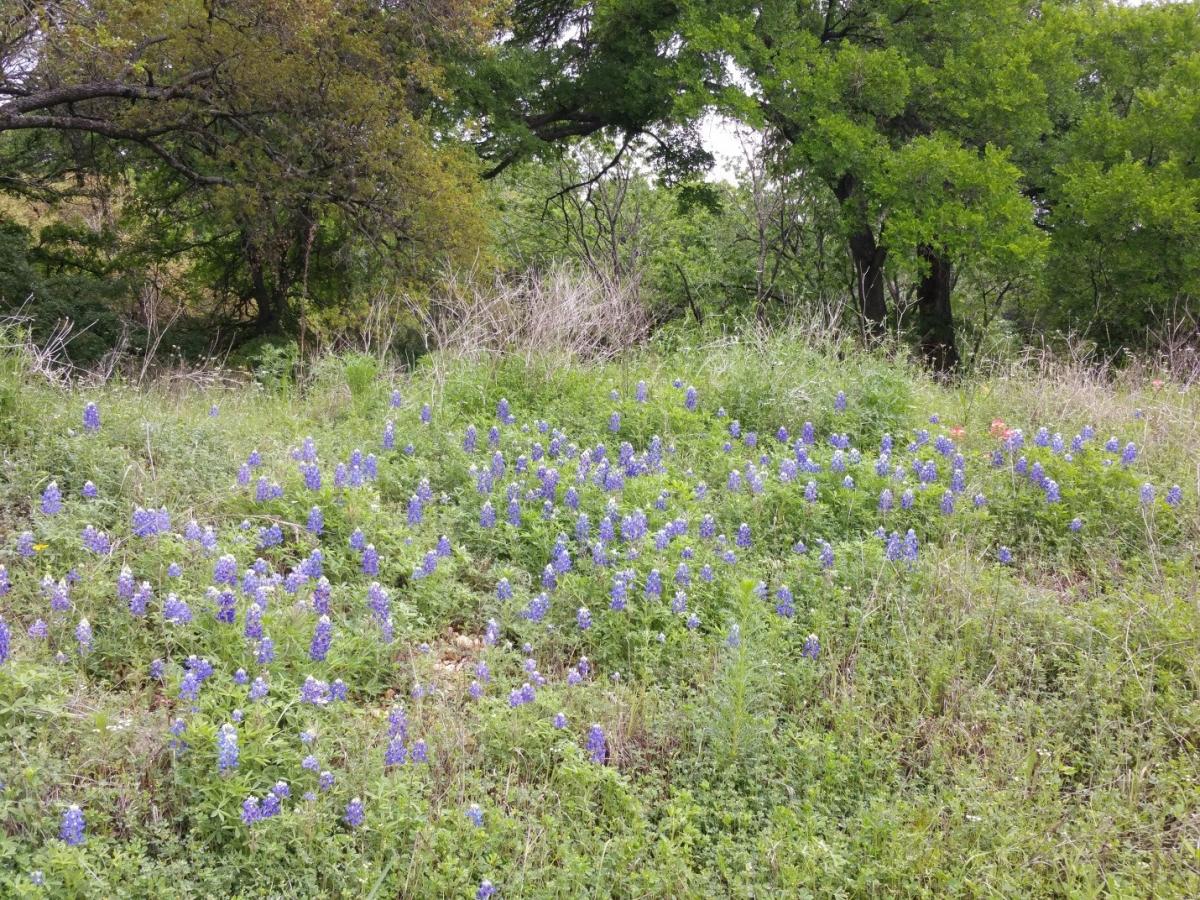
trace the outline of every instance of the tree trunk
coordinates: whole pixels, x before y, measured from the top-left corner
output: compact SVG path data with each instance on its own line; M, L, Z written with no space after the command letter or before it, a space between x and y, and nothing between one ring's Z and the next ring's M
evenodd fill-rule
M849 237L849 245L864 337L870 342L878 341L885 335L887 310L885 289L884 266L887 254L887 249L877 246L873 232L869 227L864 226L853 231Z
M858 181L851 174L845 174L832 186L835 195L844 208L852 201L860 208L847 210L854 222L848 240L854 278L854 290L859 302L859 310L863 336L868 344L879 341L886 333L886 318L887 312L884 271L887 249L877 245L874 233L866 219L865 212L857 195Z
M959 363L959 356L956 344L951 302L952 268L950 262L929 246L922 246L918 253L929 268L918 284L917 299L920 352L926 362L936 373L947 374L953 371Z

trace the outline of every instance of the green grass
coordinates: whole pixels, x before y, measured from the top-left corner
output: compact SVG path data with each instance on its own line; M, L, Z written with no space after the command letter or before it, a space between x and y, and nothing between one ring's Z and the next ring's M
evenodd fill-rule
M60 390L27 373L20 355L0 356L0 556L13 586L0 605L13 637L0 683L0 896L223 896L472 897L485 878L505 897L1028 896L1195 896L1200 893L1198 510L1195 461L1200 393L1130 375L1105 382L1068 367L1015 369L945 387L887 358L820 350L783 338L645 352L599 367L560 358L431 363L407 375L380 374L370 358L324 359L304 386L273 373L265 386L205 390L185 383ZM264 621L276 658L262 666L241 631L249 601L239 593L237 625L216 622L207 594L215 559L181 536L189 519L210 526L243 571L259 556L286 574L319 543L303 529L312 504L324 510L323 552L335 635L327 660L310 661L310 587L272 593ZM578 459L543 460L518 475L516 457L550 441L537 422L566 433L561 446L644 449L659 435L665 465L609 493L589 481L578 489L594 535L611 497L622 515L643 508L653 531L682 516L690 531L659 552L646 537L636 558L602 569L574 542L575 516L563 503ZM502 429L507 471L493 489L498 527L482 529L473 467L488 466L487 431L504 396L519 421ZM1061 486L1057 505L1011 467L990 466L994 418L1024 430L1025 454ZM543 519L540 500L523 502L521 526L505 525L505 487L550 462L561 474L554 518ZM796 436L812 421L821 471L781 482L779 426ZM543 623L522 618L560 533L569 537L573 568L560 576ZM401 703L409 715L408 749L425 739L430 762L384 770L388 711ZM959 425L967 481L951 516L938 508L952 471L932 440ZM292 788L281 815L247 828L239 820L243 800L283 778ZM357 448L378 454L378 479L358 488L334 489L334 466ZM900 492L916 484L905 447L922 427L931 437L915 456L938 461L937 481L901 510ZM285 495L261 504L234 479L253 448ZM123 564L155 590L147 617L134 618L114 589ZM697 531L706 513L730 542L743 521L754 538L729 566ZM1069 439L1088 423L1097 434L1072 461L1032 442L1040 424ZM307 675L346 681L350 699L319 708L298 702ZM385 645L365 603L372 579L389 588L396 641ZM167 506L173 532L150 540L131 536L131 509ZM310 434L319 450L323 487L311 493L288 452ZM238 768L217 772L215 734L240 709ZM189 654L214 665L193 711L178 691ZM762 493L727 490L728 472L770 455ZM916 564L887 561L878 526L919 538ZM69 803L84 809L88 840L73 848L58 839L60 816ZM68 612L52 614L40 583L77 571ZM530 654L545 681L532 704L509 707ZM381 574L367 577L348 541L357 527L380 552ZM682 547L695 548L684 613L670 609ZM863 460L831 472L830 433L847 432ZM873 461L887 432L907 483L876 475ZM613 569L637 570L624 612L609 609ZM79 532L91 523L115 540L111 557L84 552ZM173 590L192 607L190 625L165 624L161 602ZM428 579L412 575L443 533L454 548ZM434 495L419 526L407 525L408 500L424 478ZM1101 448L1111 433L1142 448L1128 469ZM592 722L607 735L607 763L592 762L584 745ZM300 766L309 751L337 781L308 802L318 776ZM252 704L233 672L268 678L268 697ZM62 513L44 516L38 498L53 479L66 497ZM366 824L353 830L340 819L352 796L365 800ZM88 399L101 406L101 432L83 434L80 415ZM90 652L80 654L72 633L83 616L95 630ZM279 524L283 544L256 550L257 529ZM481 659L492 673L479 701L467 692ZM759 435L755 450L728 436L731 419ZM662 600L642 594L651 567L663 573ZM688 412L674 378L698 388L699 410ZM775 612L780 585L793 592L795 616ZM379 447L386 419L396 421L396 450ZM17 554L18 534L35 533L35 557ZM578 686L566 680L583 655L591 672ZM881 514L877 496L890 484L897 506ZM477 426L479 450L463 451L463 431ZM37 617L50 625L44 641L25 633ZM482 642L489 618L501 629L494 647ZM1154 504L1138 503L1143 481L1157 488ZM1162 501L1174 483L1184 487L1179 507ZM148 675L154 658L167 661L164 682ZM802 653L810 633L821 642L815 661ZM465 816L472 802L484 809L482 829ZM832 568L819 563L820 540L833 548ZM499 579L511 581L514 599L496 599ZM649 403L634 402L638 380L648 383ZM592 627L576 626L578 607L591 610ZM1013 565L996 562L999 546L1012 548ZM803 499L811 477L820 500ZM79 497L89 479L100 497Z

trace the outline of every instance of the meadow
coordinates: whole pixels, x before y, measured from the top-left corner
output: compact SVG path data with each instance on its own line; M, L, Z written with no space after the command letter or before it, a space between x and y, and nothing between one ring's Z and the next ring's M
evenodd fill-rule
M326 356L299 380L266 370L252 383L195 372L138 383L46 378L17 347L0 358L0 897L421 897L1200 896L1200 631L1197 389L1142 366L1100 373L1056 360L1026 360L943 385L902 360L778 337L659 345L598 364L557 356L424 359L410 371L392 371L367 355Z

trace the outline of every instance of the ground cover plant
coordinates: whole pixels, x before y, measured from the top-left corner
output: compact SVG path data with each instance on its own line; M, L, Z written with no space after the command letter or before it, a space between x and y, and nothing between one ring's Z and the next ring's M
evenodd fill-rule
M767 341L649 350L592 366L566 358L426 360L409 374L384 373L370 357L324 358L306 383L207 388L190 382L62 387L33 374L18 350L0 360L0 896L711 897L910 895L1196 896L1199 892L1196 389L1134 373L1109 382L1067 367L1014 370L946 386L883 356L815 349L782 335Z

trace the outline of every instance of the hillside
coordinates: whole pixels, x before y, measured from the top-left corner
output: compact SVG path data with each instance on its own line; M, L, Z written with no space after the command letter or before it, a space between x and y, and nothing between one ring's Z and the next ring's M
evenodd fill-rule
M910 895L1198 896L1200 681L1198 391L1137 367L1103 375L1047 360L943 385L900 361L777 338L633 352L601 365L559 357L470 361L427 356L413 372L384 372L369 356L325 357L302 383L248 384L200 371L145 384L52 385L11 349L0 366L0 896L715 897Z

